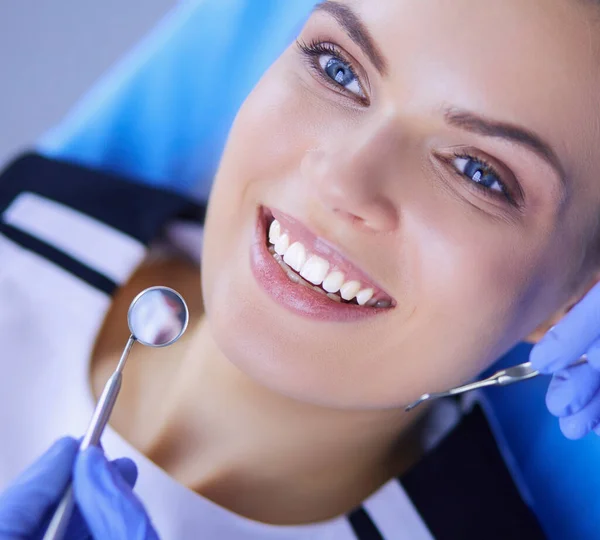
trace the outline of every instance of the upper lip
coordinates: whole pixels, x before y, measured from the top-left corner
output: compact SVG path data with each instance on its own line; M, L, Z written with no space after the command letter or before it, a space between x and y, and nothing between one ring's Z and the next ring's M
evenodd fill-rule
M360 281L364 288L373 288L377 297L385 296L395 306L395 301L389 293L378 283L355 263L348 258L339 247L332 242L314 233L310 228L297 218L274 208L263 207L268 226L273 219L279 221L283 229L289 230L292 242L299 241L306 247L309 252L320 256L342 271L346 276L347 280L353 279Z

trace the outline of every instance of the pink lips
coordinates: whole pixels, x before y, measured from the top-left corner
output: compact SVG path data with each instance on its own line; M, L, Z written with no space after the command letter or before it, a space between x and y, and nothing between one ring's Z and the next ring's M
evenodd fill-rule
M363 319L387 312L387 308L376 308L347 303L340 303L330 299L326 295L305 286L292 282L268 250L267 243L267 224L271 214L282 224L282 228L289 230L293 235L292 241L299 241L309 247L310 251L324 257L345 273L348 279L357 279L367 287L372 287L376 292L376 298L389 297L379 288L372 284L366 275L354 266L322 239L317 237L296 220L276 210L270 211L261 207L258 214L254 240L251 249L251 268L256 280L272 299L292 312L312 319L343 322Z

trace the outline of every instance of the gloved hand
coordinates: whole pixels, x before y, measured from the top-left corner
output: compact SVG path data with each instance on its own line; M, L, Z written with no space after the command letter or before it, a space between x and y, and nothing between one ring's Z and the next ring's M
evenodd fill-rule
M119 459L109 463L104 457L101 450L93 448L77 457L73 479L77 505L67 531L66 540L92 537L97 538L145 538L154 539L158 537L152 528L146 536L137 536L130 515L123 515L129 511L132 498L141 506L131 491L137 476L136 466L130 459ZM0 494L0 539L19 539L36 538L46 529L52 514L64 492L71 476L79 442L72 438L63 438L58 441L40 458L15 480L4 493ZM108 521L100 524L101 518ZM81 517L80 508L86 521ZM112 497L109 504L105 500ZM122 529L125 523L128 528Z
M600 435L600 284L598 284L554 327L533 348L530 355L530 360L535 368L544 374L553 374L546 397L546 404L550 412L558 417L561 430L568 439L580 439L592 430ZM588 363L572 366L583 354L587 355Z
M158 536L141 502L132 491L132 483L128 482L117 467L108 462L101 449L94 446L77 455L73 478L73 484L75 499L94 538L99 539L130 540L158 540Z

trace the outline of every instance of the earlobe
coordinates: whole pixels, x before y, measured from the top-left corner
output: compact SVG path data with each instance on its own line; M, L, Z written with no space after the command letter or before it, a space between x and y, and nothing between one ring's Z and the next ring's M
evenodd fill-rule
M563 318L596 284L600 282L600 272L596 272L586 286L580 291L571 296L564 306L558 310L548 319L525 338L524 341L528 343L534 344L541 340L542 338L552 327L557 325Z
M568 311L569 310L561 310L555 313L551 318L546 321L527 336L524 340L526 343L535 344L540 341L545 334L561 320Z

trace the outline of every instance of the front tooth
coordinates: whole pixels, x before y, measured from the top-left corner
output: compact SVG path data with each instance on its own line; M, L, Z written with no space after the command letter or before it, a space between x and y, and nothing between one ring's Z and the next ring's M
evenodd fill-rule
M308 281L316 285L320 285L327 275L329 268L329 263L325 260L313 254L306 262L299 274Z
M283 256L284 254L287 250L289 246L289 237L288 235L284 233L275 241L275 245L274 245L276 253Z
M323 282L322 286L324 290L330 293L335 293L339 291L344 282L345 277L343 273L339 271L334 271L329 273Z
M303 266L306 261L306 250L302 243L298 242L295 242L288 248L283 257L284 262L297 272L300 272Z
M356 295L356 299L358 304L362 306L366 304L373 296L374 292L372 288L367 288L369 289L363 289L359 291Z
M280 223L276 220L274 220L271 224L269 229L269 233L268 234L270 243L274 244L281 235L281 228Z
M349 281L344 283L340 289L340 293L343 299L349 301L353 299L360 290L360 282L356 281Z

